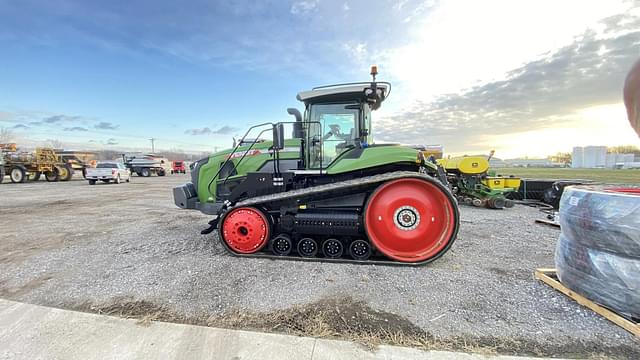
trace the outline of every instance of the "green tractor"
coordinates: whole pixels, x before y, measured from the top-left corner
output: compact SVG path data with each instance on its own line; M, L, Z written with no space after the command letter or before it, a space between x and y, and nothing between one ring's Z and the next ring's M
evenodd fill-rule
M372 144L372 111L377 110L390 93L391 85L386 82L376 82L377 68L372 67L372 81L319 87L298 94L297 99L305 104L304 116L296 109L287 109L296 121L262 124L251 127L232 149L219 152L194 163L191 172L192 182L173 188L174 202L180 208L197 210L215 216L202 234L218 231L220 239L228 251L235 255L244 256L386 264L423 264L439 258L450 248L456 237L459 225L457 203L448 187L446 175L442 168L426 160L420 151L395 144ZM248 140L246 136L256 129L261 129L256 139ZM285 124L292 128L292 139L285 139ZM272 141L260 140L263 133L272 133Z

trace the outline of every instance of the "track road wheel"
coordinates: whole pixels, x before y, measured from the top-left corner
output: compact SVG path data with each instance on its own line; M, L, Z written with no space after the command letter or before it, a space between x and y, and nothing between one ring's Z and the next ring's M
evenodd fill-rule
M260 211L251 207L241 207L232 210L225 216L221 226L221 235L222 239L233 252L244 254L254 253L262 249L267 243L270 237L270 227L269 222L264 214Z
M370 257L371 253L371 248L368 242L364 240L354 240L349 246L349 254L353 259L358 260L366 260Z
M303 238L298 242L297 249L299 255L303 257L316 257L318 250L318 244L314 239L310 238Z
M141 170L139 174L144 177L149 177L151 174L150 170L148 168L145 168L141 169Z
M403 262L420 262L435 258L441 255L450 247L456 236L458 224L458 214L455 201L447 190L435 180L412 178L404 178L390 181L379 186L368 199L365 209L365 230L373 246L386 256L392 259Z
M21 166L16 166L12 168L11 169L9 174L10 176L11 182L16 183L23 183L27 181L27 177L25 168Z
M56 171L48 171L44 173L46 181L49 182L57 182L59 178L58 172Z
M272 239L271 248L274 254L280 256L284 256L289 255L293 247L291 239L287 234L281 234Z
M330 238L324 241L322 247L322 251L324 256L328 258L338 258L342 256L344 252L344 248L342 244L339 240Z
M0 182L1 184L4 180L5 174L5 170L3 165L1 163L0 165Z

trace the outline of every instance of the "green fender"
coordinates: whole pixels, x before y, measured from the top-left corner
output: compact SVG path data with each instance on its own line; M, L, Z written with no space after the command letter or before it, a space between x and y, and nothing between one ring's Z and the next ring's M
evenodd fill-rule
M361 149L355 148L344 153L328 166L326 170L327 174L337 174L398 163L410 163L420 165L422 158L419 151L408 147L394 144L380 144ZM435 165L428 163L423 165L435 169Z

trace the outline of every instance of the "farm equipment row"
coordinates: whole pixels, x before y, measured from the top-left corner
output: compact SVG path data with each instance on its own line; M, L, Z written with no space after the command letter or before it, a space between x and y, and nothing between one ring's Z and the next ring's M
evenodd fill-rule
M11 182L16 183L23 183L27 181L38 181L43 174L48 182L62 181L69 181L73 175L73 170L72 166L63 162L53 149L47 148L36 148L35 153L18 151L16 144L0 144L0 176L0 183L4 180L5 173L9 175Z
M495 209L509 208L514 206L514 201L508 198L507 195L517 192L520 186L521 179L516 177L492 176L489 170L489 161L492 155L488 157L478 156L471 156L455 157L437 160L438 165L444 169L452 190L459 202L464 204Z
M97 153L88 151L65 151L41 147L32 152L20 150L14 142L7 144L0 144L0 184L7 174L13 183L21 183L40 180L43 174L47 182L64 181L69 181L75 172L81 172L86 179L87 169L95 168L98 163L95 159ZM122 161L123 165L138 176L147 177L153 174L164 176L168 173L186 173L186 167L184 161L178 161L170 162L168 159L151 154L126 156L122 154Z

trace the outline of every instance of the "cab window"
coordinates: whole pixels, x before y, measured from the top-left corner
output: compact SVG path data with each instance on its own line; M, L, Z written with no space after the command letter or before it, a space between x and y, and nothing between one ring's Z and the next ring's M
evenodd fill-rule
M360 107L354 103L344 103L340 104L315 104L311 106L309 120L312 122L309 124L308 139L309 149L308 160L309 168L325 168L336 158L342 153L354 145L359 135L357 132Z

